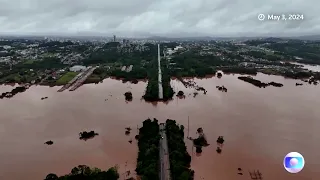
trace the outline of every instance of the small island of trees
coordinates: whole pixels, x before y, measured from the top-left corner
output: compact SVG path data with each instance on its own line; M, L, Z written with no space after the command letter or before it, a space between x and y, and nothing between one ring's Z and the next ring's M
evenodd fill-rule
M80 140L84 140L87 141L85 140L91 139L96 136L99 135L99 134L94 131L86 132L88 131L82 131L84 132L80 132L79 134L79 138Z
M127 92L124 94L126 101L132 101L133 97L131 92Z
M264 88L268 86L269 85L253 78L250 76L241 76L237 78L241 80L249 83L260 88L262 87Z
M177 95L176 96L180 98L184 98L185 96L183 91L178 91Z
M227 88L224 86L216 86L216 87L219 91L226 92L227 92Z
M52 145L53 143L53 141L49 140L50 141L46 141L44 144L48 145Z
M283 84L275 82L271 81L273 82L267 83L262 82L259 80L257 80L250 76L241 76L237 78L241 80L242 80L251 84L255 86L260 88L262 87L264 88L271 85L272 86L278 87L282 87L283 85Z

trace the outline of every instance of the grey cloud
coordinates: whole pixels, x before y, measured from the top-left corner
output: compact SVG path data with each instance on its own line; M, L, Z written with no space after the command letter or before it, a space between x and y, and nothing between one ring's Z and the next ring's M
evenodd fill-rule
M181 36L243 36L266 35L270 34L277 35L294 35L315 34L320 32L320 15L318 15L317 8L320 4L319 0L270 0L266 1L254 0L161 0L154 1L148 0L39 0L0 0L0 34L70 34L79 34L83 33L93 35L97 34L102 35L108 35L115 34L123 36L140 36L159 35L172 36L176 35ZM299 13L304 15L304 19L299 21L283 22L259 21L257 17L261 13L266 14Z

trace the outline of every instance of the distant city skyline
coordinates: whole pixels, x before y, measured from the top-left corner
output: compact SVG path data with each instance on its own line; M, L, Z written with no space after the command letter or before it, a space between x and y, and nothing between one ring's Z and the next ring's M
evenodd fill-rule
M184 0L161 0L157 1L141 0L120 0L116 1L96 0L91 1L79 0L49 0L45 1L35 0L1 0L0 15L0 35L32 35L95 36L140 37L160 36L169 37L201 37L205 36L216 37L234 37L275 36L292 36L313 35L320 32L320 16L317 9L320 2L315 0L304 1L300 0L284 0L280 1L276 0L263 1L243 0L232 0L228 1L220 0L200 0L196 1ZM301 20L273 21L270 20L258 21L258 14L272 15L291 14L297 14L303 16Z

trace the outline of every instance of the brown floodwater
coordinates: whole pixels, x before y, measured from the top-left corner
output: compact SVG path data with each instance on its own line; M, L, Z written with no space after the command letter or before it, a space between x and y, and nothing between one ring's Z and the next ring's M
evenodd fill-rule
M238 75L225 75L220 79L214 77L206 79L195 79L198 85L203 86L209 92L205 95L201 92L193 99L193 89L187 89L177 80L172 81L175 91L182 90L187 94L185 99L175 99L166 104L161 102L156 105L144 102L141 98L144 92L146 83L130 84L108 78L101 84L85 85L73 92L66 91L58 93L58 87L33 86L25 92L18 94L12 98L0 100L0 179L11 180L31 179L36 180L41 180L49 173L53 172L59 175L69 173L73 167L82 164L106 169L118 163L121 174L128 170L134 171L137 155L137 148L134 138L137 132L136 127L141 125L142 121L148 118L158 118L162 123L168 118L175 119L181 124L186 126L185 134L188 134L187 121L189 115L190 121L189 134L196 138L196 128L202 127L211 145L204 148L201 156L196 156L192 150L191 142L186 140L188 150L192 156L192 167L195 171L196 180L208 179L231 180L250 180L248 171L258 170L262 173L263 179L272 180L314 180L320 177L320 135L319 131L320 123L320 86L310 85L306 83L302 86L295 86L296 80L285 79L281 77L258 74L256 78L265 82L273 81L283 83L285 87L279 88L273 87L259 88L237 79ZM299 174L290 174L283 169L283 158L290 151L296 151L304 155L306 163L304 169ZM97 131L100 135L87 141L79 141L78 132L91 130ZM216 153L216 140L221 134L226 140L221 154ZM130 90L133 94L133 101L127 103L123 94ZM215 87L223 85L229 89L227 93L218 91ZM0 86L0 93L10 90L13 86ZM125 129L129 125L133 130L129 136L125 136ZM51 139L55 143L49 147L43 143ZM239 167L243 169L244 176L237 175ZM134 140L132 144L128 142L131 138ZM45 95L49 99L41 100Z

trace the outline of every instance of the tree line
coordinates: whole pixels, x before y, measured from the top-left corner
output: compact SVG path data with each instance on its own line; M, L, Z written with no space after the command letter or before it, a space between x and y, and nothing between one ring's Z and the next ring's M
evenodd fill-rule
M216 72L216 66L230 65L230 62L224 61L223 61L219 58L215 56L201 56L196 52L194 52L190 50L190 52L187 52L176 56L172 58L171 63L172 61L173 65L170 65L170 69L169 72L171 76L180 77L204 77L209 74L215 74Z
M172 180L193 180L194 178L194 172L191 168L190 170L191 157L187 151L187 149L184 140L184 126L182 125L178 125L175 120L166 119L166 124L165 126L168 143L169 152L170 164L170 168Z
M98 168L91 168L88 166L84 165L80 165L78 166L73 168L69 174L65 175L59 177L59 176L53 173L48 174L45 178L44 180L118 180L119 178L118 168L116 167L112 167L105 171L102 170Z
M316 41L312 41L292 40L288 40L284 42L284 40L280 39L274 39L273 41L261 40L256 40L248 41L245 43L252 45L261 45L265 47L273 50L276 51L275 54L279 54L283 56L288 60L295 60L295 59L294 56L296 56L304 59L302 60L296 60L297 61L302 63L315 64L320 64L320 42Z
M163 99L166 100L164 101L171 100L175 93L172 87L170 81L171 83L171 76L170 76L167 64L168 62L166 61L162 61L161 63L162 79L163 95Z
M138 148L139 150L138 154L136 171L138 176L140 176L141 180L159 180L159 140L160 142L159 127L158 121L157 119L151 120L152 119L148 119L144 121L143 120L143 125L139 130L139 134L137 138L138 140Z
M158 67L156 59L154 59L150 64L149 68L148 77L148 81L145 93L143 96L143 98L147 101L155 101L159 100L159 92L158 75Z

